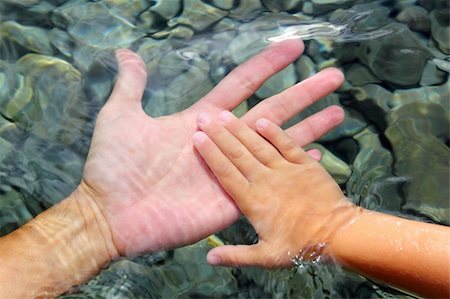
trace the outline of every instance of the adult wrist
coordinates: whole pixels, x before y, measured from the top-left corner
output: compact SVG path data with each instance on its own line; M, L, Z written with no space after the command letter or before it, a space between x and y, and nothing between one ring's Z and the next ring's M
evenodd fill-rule
M2 268L0 275L0 297L17 298L54 297L84 282L97 273L113 258L119 255L113 244L108 225L89 193L81 185L68 197L28 222L12 233L0 239L0 261Z
M97 204L94 195L82 182L74 192L61 202L39 215L29 223L38 232L37 236L41 236L41 254L48 257L46 258L50 264L55 264L53 272L61 277L54 277L59 281L65 280L73 285L77 285L85 281L97 273L113 259L119 255L114 245L108 223Z
M73 201L74 205L78 208L81 220L83 221L84 231L79 233L85 234L84 238L96 254L97 259L103 263L107 263L120 256L120 254L115 245L109 223L108 222L102 210L98 204L98 195L94 192L91 189L83 180L75 191L65 200L69 201Z

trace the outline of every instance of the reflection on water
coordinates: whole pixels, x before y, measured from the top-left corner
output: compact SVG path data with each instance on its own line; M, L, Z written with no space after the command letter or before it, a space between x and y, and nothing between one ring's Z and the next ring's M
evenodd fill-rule
M337 66L345 72L346 82L340 90L299 114L288 125L332 104L343 106L347 116L344 124L311 146L320 149L324 158L322 162L354 202L365 207L449 225L449 101L450 43L449 0L423 1L289 0L277 1L270 0L228 1L209 0L137 1L115 0L90 1L86 0L2 0L0 8L0 234L6 234L70 193L79 181L84 160L88 150L96 114L108 97L116 72L116 63L111 55L115 48L124 47L137 51L145 60L150 76L143 103L145 111L154 117L179 111L195 103L237 65L273 41L302 37L306 44L305 54L267 82L239 109L241 114L260 101L329 66ZM398 293L360 277L345 273L339 269L314 267L289 279L289 271L270 272L257 269L236 270L210 267L205 264L206 241L192 247L153 254L116 262L70 297L163 297L180 296L249 298L262 297L320 298L337 297L399 297ZM217 235L226 243L254 243L258 237L244 219Z

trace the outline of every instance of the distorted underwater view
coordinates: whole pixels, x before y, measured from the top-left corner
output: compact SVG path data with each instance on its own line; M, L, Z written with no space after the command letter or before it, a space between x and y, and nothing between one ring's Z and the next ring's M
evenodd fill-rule
M319 149L322 157L320 163L334 178L350 201L364 208L429 223L450 226L449 166L450 74L450 0L109 0L0 0L0 236L5 236L71 194L81 180L97 116L111 93L119 69L113 52L121 47L135 51L145 62L148 78L142 103L145 113L154 118L180 112L198 102L235 68L271 44L288 40L303 40L306 49L301 56L267 81L232 113L239 117L263 101L329 67L339 68L345 74L345 82L336 91L308 107L288 121L283 127L287 128L331 105L339 106L345 110L345 121L305 149ZM176 249L117 259L90 280L58 298L414 298L416 296L343 269L337 265L312 264L297 270L266 270L255 267L213 267L206 262L206 254L212 248L225 244L255 244L259 236L244 216L231 226L194 244Z

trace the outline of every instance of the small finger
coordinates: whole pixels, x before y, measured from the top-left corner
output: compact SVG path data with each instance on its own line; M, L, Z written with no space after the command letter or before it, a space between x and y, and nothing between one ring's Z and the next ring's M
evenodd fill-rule
M248 186L248 181L229 159L228 159L210 138L203 132L196 132L193 137L193 142L197 150L221 185L230 196L235 200L237 205L239 206L239 200L241 197L241 191L246 189Z
M219 118L225 126L225 128L233 134L248 150L252 154L262 163L268 166L283 158L280 154L268 141L263 138L253 130L248 127L245 123L234 116L231 112L227 111L223 111L219 114Z
M264 165L254 157L240 141L235 137L218 121L211 120L209 115L205 113L201 113L198 117L198 124L201 130L207 134L208 136L225 155L239 170L247 178L253 177L258 174L258 171L261 170Z
M209 251L207 255L207 260L209 264L213 265L217 265L234 267L258 266L263 264L260 253L260 246L256 245L227 245L216 247Z
M322 156L320 151L316 149L310 149L312 150L308 150L307 153L311 158L319 162L320 162Z
M300 164L309 161L311 159L302 148L297 145L281 128L272 122L263 118L256 121L256 128L258 132L276 147L278 151L282 154L285 159L292 163L296 163Z

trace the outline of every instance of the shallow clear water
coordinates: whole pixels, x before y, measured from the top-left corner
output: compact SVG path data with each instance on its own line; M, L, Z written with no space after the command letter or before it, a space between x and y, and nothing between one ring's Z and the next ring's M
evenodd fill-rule
M352 201L368 208L448 225L450 221L449 194L449 101L450 43L449 0L401 0L382 1L258 0L241 1L198 0L124 1L118 0L89 1L85 0L2 0L0 7L0 235L6 234L68 195L79 182L96 115L109 95L117 71L112 52L121 46L138 52L146 62L150 78L143 101L144 110L151 116L167 115L182 110L196 102L236 66L273 41L303 37L306 46L304 55L266 83L260 90L235 112L240 115L260 101L329 66L341 67L347 78L341 89L292 119L288 126L331 104L341 105L346 111L346 120L343 125L322 138L313 146L320 149L324 157L322 163L332 174ZM299 275L290 275L289 271L270 272L258 269L227 269L209 267L204 257L210 245L203 241L190 247L117 261L69 297L116 297L135 298L198 297L261 298L394 297L403 296L393 290L336 268L314 267ZM224 241L248 243L256 241L256 235L244 219L217 235Z

